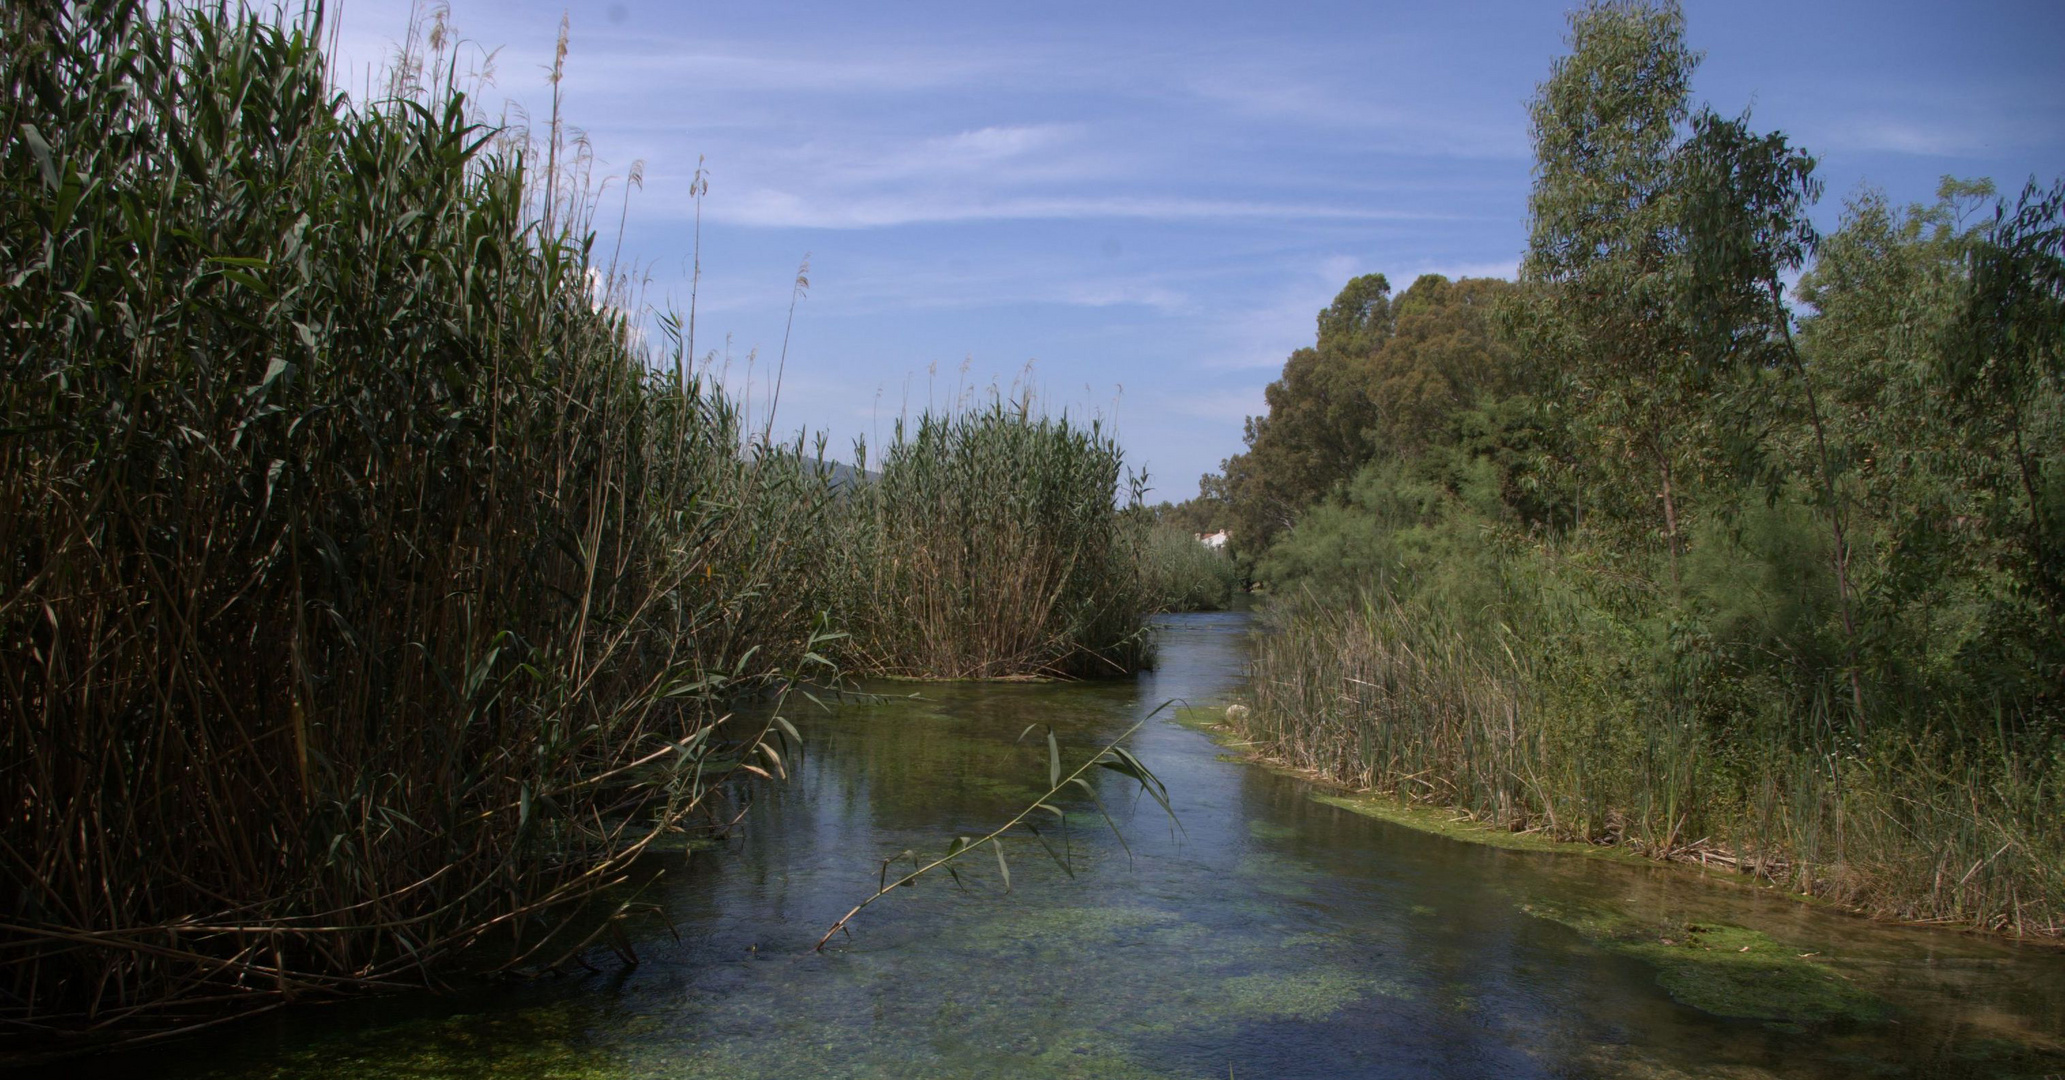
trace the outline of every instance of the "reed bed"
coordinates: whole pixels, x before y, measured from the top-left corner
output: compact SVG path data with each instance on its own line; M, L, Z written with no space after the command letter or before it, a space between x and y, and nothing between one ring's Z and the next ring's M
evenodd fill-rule
M1844 723L1843 686L1752 712L1718 708L1693 681L1639 670L1642 652L1622 626L1564 607L1547 592L1492 611L1458 615L1455 608L1369 593L1353 604L1294 597L1275 606L1257 642L1244 734L1264 756L1349 786L1454 809L1494 826L1582 842L1617 843L1652 856L1725 866L1883 916L2053 938L2065 933L2065 810L2055 786L2065 767L2056 747L2016 747L2004 717L1990 731L1956 731L1952 714L1924 724L1889 724L1869 740ZM1899 731L1935 731L1921 740Z
M420 24L377 101L358 103L331 88L318 7L271 17L209 4L28 0L0 10L0 114L8 164L0 185L0 646L0 1054L163 1036L310 997L435 983L459 955L506 970L551 970L600 945L631 955L614 890L658 839L736 818L738 777L779 777L794 734L778 702L798 679L836 677L834 666L937 677L1130 672L1144 656L1138 516L1119 507L1123 462L1107 433L1002 404L926 416L889 446L876 479L844 483L805 437L780 445L709 380L677 318L634 319L629 276L596 258L594 162L554 115L540 136L476 119L443 21Z
M1155 605L1140 561L1145 519L1138 509L1143 483L1126 472L1118 444L1097 420L1085 425L1038 412L1029 391L1011 402L996 396L986 405L923 412L913 424L899 420L870 477L852 485L842 503L841 524L827 554L843 563L834 574L834 621L849 634L841 653L847 670L927 678L1084 677L1131 673L1147 660L1145 618ZM856 465L865 474L870 467L867 447L857 446Z
M1160 521L1150 528L1144 546L1143 560L1157 608L1166 611L1221 611L1231 605L1233 593L1241 587L1241 572L1225 549L1208 547L1183 526Z
M429 86L360 106L330 89L315 14L278 21L217 5L24 1L0 12L0 102L8 162L0 192L0 845L0 1026L10 1047L169 1032L328 992L423 984L457 950L492 937L510 962L547 966L576 947L563 916L617 881L654 836L689 825L736 770L779 771L777 721L725 722L721 704L742 690L776 686L810 664L822 613L794 551L823 528L830 488L797 447L753 450L731 404L681 365L683 343L656 357L594 287L590 198L555 122L543 151L475 121L445 52L424 57Z

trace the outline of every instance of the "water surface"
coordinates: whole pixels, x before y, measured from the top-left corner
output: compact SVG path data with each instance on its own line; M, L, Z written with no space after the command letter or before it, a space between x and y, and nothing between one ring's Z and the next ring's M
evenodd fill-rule
M964 894L941 876L873 905L822 955L810 950L827 925L874 889L883 858L905 849L937 854L953 836L983 834L1046 788L1045 743L1015 741L1029 724L1052 725L1069 766L1168 699L1222 707L1242 676L1248 628L1243 614L1175 616L1161 624L1160 669L1120 683L1061 685L879 685L886 698L795 715L809 748L792 783L764 794L722 850L692 854L648 893L667 913L643 925L636 970L598 954L599 974L462 997L402 999L297 1015L151 1056L149 1071L203 1077L1085 1077L1972 1077L2065 1075L2065 953L1948 933L1881 926L1665 868L1458 843L1316 802L1310 784L1230 760L1207 737L1160 714L1129 744L1168 783L1182 831L1110 773L1099 782L1131 848L1125 851L1084 804L1071 817L1072 881L1026 839L1013 842L1010 892L987 853L966 863ZM1786 1005L1785 971L1721 997L1678 959L1733 951L1798 955L1812 994Z

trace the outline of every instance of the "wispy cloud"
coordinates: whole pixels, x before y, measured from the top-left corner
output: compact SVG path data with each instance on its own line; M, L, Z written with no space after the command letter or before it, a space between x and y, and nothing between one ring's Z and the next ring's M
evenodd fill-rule
M633 38L604 35L596 40L595 49L609 52L609 62L581 72L581 85L599 91L630 90L662 85L691 89L701 96L740 93L824 93L906 94L990 82L1020 64L1009 56L982 50L878 50L859 57L850 49L825 50L799 56L792 45L779 52L746 44L714 49L677 40Z
M1426 87L1375 90L1344 79L1328 82L1275 70L1237 66L1190 77L1183 85L1188 94L1235 117L1305 130L1329 131L1335 138L1345 131L1366 141L1375 139L1386 152L1466 158L1525 158L1531 155L1524 119L1515 109L1494 116L1479 116L1468 110L1429 108Z
M1184 292L1148 281L1122 280L1118 281L1071 283L1063 286L1057 295L1060 301L1069 305L1089 307L1137 306L1151 308L1167 313L1182 312L1190 307L1190 299Z
M969 184L1005 188L1081 183L1120 172L1119 164L1082 124L1042 123L992 126L913 138L890 137L817 139L777 152L761 171L778 176L807 177L813 187L832 189L878 187L899 191L922 190Z
M1280 369L1291 350L1311 344L1316 333L1316 314L1330 303L1348 279L1367 271L1361 260L1349 255L1330 255L1311 262L1279 279L1260 302L1220 310L1211 318L1219 348L1199 358L1202 367L1220 371L1272 371Z
M1847 123L1812 129L1811 144L1820 149L1872 153L1888 153L1921 157L1954 158L2014 151L2055 141L2065 127L2057 118L1991 115L1980 117L1937 116L1927 118L1860 116Z
M912 224L1016 220L1131 219L1158 221L1194 221L1220 219L1296 221L1422 221L1454 219L1454 215L1385 210L1372 207L1155 195L1123 196L1071 195L985 196L959 193L938 196L874 195L846 197L836 193L810 193L762 189L707 208L711 219L734 225L779 228L863 229Z

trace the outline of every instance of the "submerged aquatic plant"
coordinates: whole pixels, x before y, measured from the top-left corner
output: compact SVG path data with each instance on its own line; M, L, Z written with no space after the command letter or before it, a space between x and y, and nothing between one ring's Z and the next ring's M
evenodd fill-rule
M878 889L833 923L814 946L818 952L861 911L901 887L910 886L932 871L944 869L958 886L965 888L955 861L986 846L993 852L1004 887L1010 889L1010 870L1001 839L1013 829L1023 827L1067 877L1076 876L1066 849L1057 850L1035 823L1038 814L1051 814L1064 830L1068 820L1067 811L1055 803L1065 795L1078 791L1087 796L1122 847L1130 848L1087 776L1095 768L1107 769L1131 779L1160 806L1175 828L1180 828L1164 784L1139 758L1120 745L1150 718L1169 705L1165 702L1064 776L1059 743L1050 727L1046 732L1049 786L1046 791L995 829L980 837L955 836L943 855L924 863L909 849L884 860ZM910 859L913 869L892 881L886 875L899 859ZM1020 741L1041 727L1035 723L1020 734Z

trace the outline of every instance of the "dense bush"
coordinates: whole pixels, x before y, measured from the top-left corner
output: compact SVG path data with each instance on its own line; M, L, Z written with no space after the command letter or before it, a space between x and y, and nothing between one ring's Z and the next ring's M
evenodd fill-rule
M1703 600L1679 604L1657 586L1662 559L1641 566L1584 540L1533 546L1458 507L1436 543L1412 546L1388 578L1363 578L1362 592L1303 585L1273 605L1257 643L1246 732L1263 753L1354 786L1461 809L1495 825L1738 867L1798 889L1905 918L1967 922L2020 933L2055 934L2065 927L2065 810L2056 793L2065 751L2056 738L2016 734L2031 718L1964 705L1939 693L1926 713L1886 705L1863 732L1851 722L1827 563L1812 560L1818 531L1797 511L1772 513L1742 545L1701 544L1686 569Z

